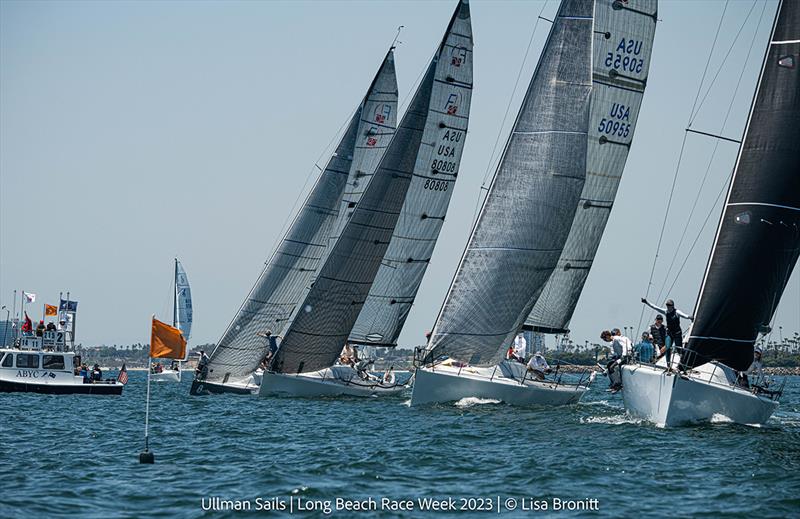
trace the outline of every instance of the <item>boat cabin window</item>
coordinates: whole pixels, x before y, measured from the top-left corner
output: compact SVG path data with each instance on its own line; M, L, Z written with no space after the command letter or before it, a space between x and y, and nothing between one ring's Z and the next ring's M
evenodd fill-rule
M4 358L2 362L2 367L12 367L13 365L13 354L11 353L7 353Z
M63 370L65 366L64 363L64 357L61 355L43 355L42 362L42 368L45 369L59 370Z
M39 368L39 354L27 354L21 353L17 355L16 368Z

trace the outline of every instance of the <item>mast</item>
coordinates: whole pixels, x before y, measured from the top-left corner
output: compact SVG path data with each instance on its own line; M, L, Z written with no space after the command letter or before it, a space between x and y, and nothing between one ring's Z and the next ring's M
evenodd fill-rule
M698 298L694 320L682 364L689 368L715 360L740 371L747 369L753 360L753 347L759 333L768 330L773 316L800 253L800 119L800 2L779 2L779 4L728 192Z
M176 256L174 263L174 279L173 302L174 300L173 309L173 327L177 327L178 311L178 261Z
M542 288L555 267L567 237L586 176L586 156L592 64L592 36L594 4L593 0L563 0L515 122L471 235L435 324L427 349L427 363L441 355L447 355L474 365L490 365L498 362L500 350L511 341L523 324Z

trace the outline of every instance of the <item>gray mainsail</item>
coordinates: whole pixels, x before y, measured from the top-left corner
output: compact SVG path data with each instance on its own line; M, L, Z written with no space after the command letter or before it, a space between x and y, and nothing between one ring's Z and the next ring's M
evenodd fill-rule
M428 347L428 363L443 354L476 365L493 365L500 359L500 350L511 342L529 314L540 292L556 265L569 232L586 175L586 158L590 95L592 87L592 39L594 2L590 0L564 0L561 5L468 243L434 327Z
M433 86L433 99L446 99L446 104L434 106L435 120L428 122L407 195L387 251L369 294L349 338L349 342L382 346L395 346L428 266L448 209L458 174L467 132L473 80L472 32L469 17L454 19L450 35L445 42L440 57L449 67L445 80L437 79Z
M403 207L410 184L419 173L418 164L420 160L430 160L430 154L419 152L423 143L435 142L441 131L440 125L452 102L452 93L459 94L462 89L452 84L457 70L450 59L450 50L461 42L463 37L455 31L469 25L469 8L466 0L460 0L445 35L373 177L344 227L312 286L307 290L302 303L298 306L271 366L273 371L284 373L312 372L333 365L348 338L365 302L386 253ZM436 178L431 171L430 178Z
M527 328L547 333L566 333L591 267L611 211L633 138L648 74L656 24L657 0L630 0L624 3L617 0L596 0L593 60L593 84L591 100L586 180L568 238L556 267L544 288L525 324Z
M328 244L328 238L336 221L348 177L356 155L360 155L359 167L364 168L370 159L364 155L382 155L386 142L391 139L389 124L385 124L381 133L373 132L370 110L381 104L387 104L392 112L396 112L398 98L393 52L389 50L369 90L357 109L335 151L277 249L261 273L256 283L211 355L207 380L213 382L239 381L247 377L257 368L267 351L266 340L256 334L269 329L278 335L285 327L293 310L318 269ZM357 146L368 143L368 139L376 139L374 145Z

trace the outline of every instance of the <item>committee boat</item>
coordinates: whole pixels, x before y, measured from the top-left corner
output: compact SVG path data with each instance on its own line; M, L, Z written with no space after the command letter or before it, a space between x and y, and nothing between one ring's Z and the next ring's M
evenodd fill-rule
M749 381L745 373L753 361L754 345L760 334L768 333L782 294L800 255L800 105L800 2L784 1L779 4L730 186L699 294L693 323L679 357L669 367L663 362L655 365L632 363L622 366L623 400L629 413L662 426L719 421L747 424L764 424L777 407L783 389Z
M26 392L52 394L76 394L121 395L124 385L115 378L95 380L80 375L81 359L68 345L68 332L60 331L45 331L42 336L22 336L17 339L13 348L0 348L0 392Z
M561 4L463 255L426 347L415 355L416 372L411 404L416 405L459 400L466 397L497 399L514 405L576 403L587 390L591 375L587 372L578 381L542 380L525 369L521 373L508 364L499 365L508 346L521 329L545 283L553 272L568 235L585 182L592 82L592 47L594 31L594 2L590 0L564 0Z
M290 319L285 335L263 378L260 396L375 396L396 394L405 390L408 384L371 375L362 364L336 365L345 345L393 346L419 287L446 213L457 176L467 131L472 89L472 36L469 6L467 0L460 0L434 56L428 66L405 114L364 192L351 212L342 215L341 232L331 245L319 270Z

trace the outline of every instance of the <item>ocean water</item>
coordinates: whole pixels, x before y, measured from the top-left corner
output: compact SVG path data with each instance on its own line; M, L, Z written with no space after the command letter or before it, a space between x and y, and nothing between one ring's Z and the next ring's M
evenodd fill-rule
M600 377L579 406L554 409L521 409L490 401L470 399L455 404L411 409L408 395L389 399L270 399L232 395L189 397L189 376L180 384L152 384L151 446L156 458L155 465L139 465L138 454L142 449L146 373L133 372L122 397L58 396L0 393L0 517L219 517L284 516L293 515L349 517L597 516L602 517L797 517L800 510L800 377L790 377L780 409L765 427L753 427L719 423L696 427L661 429L626 416L620 396L604 392L607 381ZM250 510L204 511L214 497L249 504ZM423 512L421 499L451 499L457 510ZM560 500L597 511L553 510ZM376 510L343 511L344 506L371 508L370 497ZM287 509L279 512L264 510L272 503Z

